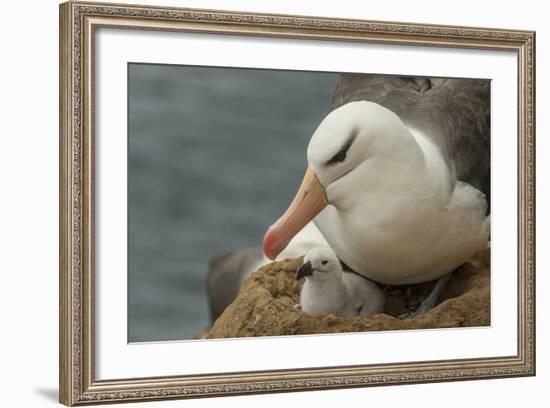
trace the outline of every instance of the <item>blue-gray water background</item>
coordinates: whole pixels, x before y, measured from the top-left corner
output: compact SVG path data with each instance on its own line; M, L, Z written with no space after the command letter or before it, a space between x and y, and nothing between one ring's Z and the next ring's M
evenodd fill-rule
M306 149L310 136L328 111L339 75L328 73L138 64L130 64L128 68L129 121L128 176L128 336L129 342L190 339L209 325L206 291L207 261L214 255L234 249L260 245L265 230L286 208L297 189L306 166Z

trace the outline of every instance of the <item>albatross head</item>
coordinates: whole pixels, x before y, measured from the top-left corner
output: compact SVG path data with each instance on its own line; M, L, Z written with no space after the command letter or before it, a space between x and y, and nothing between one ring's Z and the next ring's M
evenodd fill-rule
M264 253L270 259L275 259L299 231L328 205L333 205L337 210L346 211L359 200L365 199L362 195L382 183L392 182L391 178L396 178L397 165L404 160L410 163L411 159L418 156L418 146L408 129L393 112L375 103L363 101L349 103L331 112L321 123L310 140L307 151L308 167L301 185L294 199L284 214L269 228L264 237L263 244Z

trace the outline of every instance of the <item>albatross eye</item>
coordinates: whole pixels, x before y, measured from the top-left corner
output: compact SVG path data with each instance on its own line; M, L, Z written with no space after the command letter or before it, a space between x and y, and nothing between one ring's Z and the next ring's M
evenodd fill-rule
M321 262L322 265L327 265L328 263L328 261L326 260L324 260L322 261Z
M326 165L329 165L342 162L346 159L347 153L357 136L357 131L354 131L345 143L338 152L331 159L326 162Z
M347 153L347 152L343 150L339 152L333 157L334 162L342 162L346 159Z
M327 165L336 164L334 163L339 163L343 162L346 158L347 154L347 148L342 150L341 150L330 159L327 163Z

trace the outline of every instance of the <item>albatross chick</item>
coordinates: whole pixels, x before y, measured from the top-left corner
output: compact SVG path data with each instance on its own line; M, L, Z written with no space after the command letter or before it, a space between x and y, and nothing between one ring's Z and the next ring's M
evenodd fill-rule
M375 283L355 273L345 270L333 251L327 247L316 247L309 251L305 256L303 265L296 270L296 279L306 278L300 294L300 307L304 312L312 314L325 314L329 313L348 318L356 316L368 316L383 312L385 298L383 293Z

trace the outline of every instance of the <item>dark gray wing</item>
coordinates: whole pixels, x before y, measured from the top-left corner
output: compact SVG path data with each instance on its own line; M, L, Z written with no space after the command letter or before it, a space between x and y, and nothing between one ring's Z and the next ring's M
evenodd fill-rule
M337 85L332 103L332 110L352 101L365 100L375 102L395 112L406 124L424 132L439 146L451 171L456 175L456 179L468 183L483 192L489 203L490 197L490 80L429 78L415 78L368 74L344 74Z
M209 269L207 279L207 291L209 303L211 322L214 322L223 312L228 305L235 299L246 276L263 258L263 250L259 247L253 247L230 252L212 258L209 263Z

